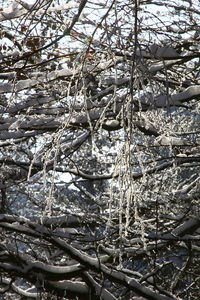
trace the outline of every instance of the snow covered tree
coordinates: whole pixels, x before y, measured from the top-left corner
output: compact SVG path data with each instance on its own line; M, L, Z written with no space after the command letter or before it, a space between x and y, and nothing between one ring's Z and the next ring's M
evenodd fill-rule
M199 181L200 167L200 117L199 113L200 85L200 5L198 0L163 1L155 0L100 1L78 0L74 1L49 0L1 2L0 17L0 186L0 299L124 299L199 299L200 279L199 260L200 254L200 207L199 203L200 189Z

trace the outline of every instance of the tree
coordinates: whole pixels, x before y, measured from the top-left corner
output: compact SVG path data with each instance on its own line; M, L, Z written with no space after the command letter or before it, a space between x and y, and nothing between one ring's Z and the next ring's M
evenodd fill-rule
M21 1L3 4L0 13L1 56L0 75L0 162L1 166L0 181L1 198L0 240L1 299L173 299L198 299L200 284L199 260L200 248L199 232L200 228L199 191L200 140L199 135L200 63L199 0L165 1L152 0L130 1L57 1L39 0L32 4Z

